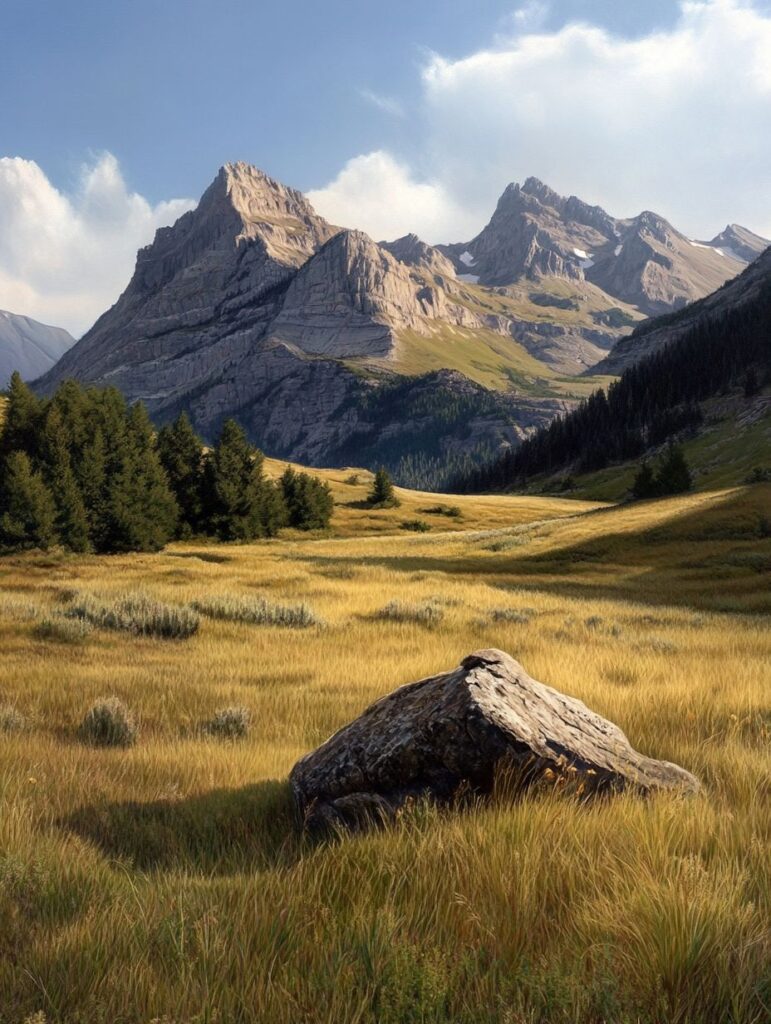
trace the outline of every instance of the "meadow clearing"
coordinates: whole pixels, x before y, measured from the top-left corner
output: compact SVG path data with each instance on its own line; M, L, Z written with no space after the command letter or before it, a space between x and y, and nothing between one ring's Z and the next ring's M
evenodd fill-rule
M771 1019L771 485L760 485L616 507L552 498L448 497L401 492L400 508L374 511L362 507L371 474L328 473L338 505L327 537L292 535L247 546L177 543L160 554L97 557L35 552L0 559L0 1022L354 1024L541 1024L763 1023ZM704 782L698 798L625 796L587 806L552 793L455 812L415 807L387 830L311 845L294 827L287 775L296 759L393 687L454 666L469 652L490 645L509 651L536 678L581 699L622 727L638 750L682 764ZM67 610L138 591L174 607L240 608L253 599L306 611L303 629L201 616L198 631L175 641L78 623ZM80 741L77 728L93 701L115 694L137 715L135 746L101 750ZM251 730L238 741L214 737L201 726L229 705L249 709ZM423 534L400 526L418 519L431 526Z

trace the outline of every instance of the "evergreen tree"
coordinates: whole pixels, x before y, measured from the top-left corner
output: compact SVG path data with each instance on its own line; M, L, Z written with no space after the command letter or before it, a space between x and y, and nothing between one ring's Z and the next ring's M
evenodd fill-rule
M177 523L178 509L159 458L151 424L144 406L137 402L129 411L121 443L114 456L112 470L108 470L107 493L107 544L110 551L160 550L173 535Z
M275 537L281 528L287 524L287 510L281 486L272 481L263 479L261 483L260 494L260 536L269 537Z
M165 426L159 431L157 443L159 456L180 511L176 536L187 537L200 530L202 519L202 486L203 444L193 429L187 414L183 411L173 424Z
M299 473L288 466L281 478L281 486L287 510L288 524L293 527L304 530L321 529L328 527L331 517L334 503L329 485L318 478L306 473Z
M654 497L658 494L658 485L653 470L647 461L643 461L633 483L632 490L633 496L637 499L646 499Z
M208 530L224 540L249 540L265 535L264 507L266 494L263 484L263 456L249 445L245 433L234 420L230 419L224 423L219 440L212 455L206 462L204 485L208 508Z
M750 398L757 394L760 389L757 375L754 367L750 367L747 371L744 384L744 394L746 398Z
M108 502L106 466L107 462L106 447L101 427L96 426L90 437L84 444L79 460L75 463L74 471L84 503L91 541L95 549L101 551L107 550L107 516Z
M0 444L0 456L6 456L13 451L25 451L31 459L36 456L42 407L41 403L22 379L18 372L14 372L11 377L7 397Z
M55 526L56 512L53 499L40 472L33 469L29 456L23 451L12 451L4 460L0 482L0 539L4 545L15 547L39 547L46 549L56 541Z
M45 478L56 508L56 530L60 543L77 552L85 552L91 549L88 521L84 501L73 473L64 420L57 406L52 403L47 410L44 422L41 453Z
M692 486L691 474L682 450L678 445L670 444L661 462L657 475L657 487L660 494L666 495L682 493L690 490Z
M390 477L385 468L381 467L375 475L372 489L368 497L368 501L371 506L383 508L388 507L396 507L400 504L395 494L393 484Z

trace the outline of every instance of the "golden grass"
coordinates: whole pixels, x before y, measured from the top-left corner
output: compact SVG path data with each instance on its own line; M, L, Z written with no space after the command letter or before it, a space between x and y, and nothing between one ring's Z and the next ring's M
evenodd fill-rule
M0 561L0 704L15 707L29 722L23 731L0 733L0 1021L15 1023L40 1010L54 1022L240 1022L576 1024L580 1022L765 1022L771 1003L771 722L767 574L746 568L741 555L768 556L771 540L747 539L769 490L754 488L558 517L563 507L508 499L467 499L465 530L416 536L397 529L412 496L369 536L357 509L338 509L331 538L291 538L249 546L177 545L159 555L88 557L31 554ZM506 649L536 677L578 697L619 724L640 750L681 763L703 779L704 795L696 799L625 797L587 807L546 795L510 806L501 801L457 815L419 807L393 829L311 847L293 831L286 775L297 758L394 686L455 665L468 651L487 645ZM139 589L170 605L229 596L308 604L325 624L300 631L204 618L195 636L176 642L98 630L67 647L37 638L34 624L85 591L102 600ZM92 749L76 742L77 725L96 698L115 694L138 716L139 742L129 750ZM200 726L226 705L248 707L253 725L246 740L227 742L203 736ZM432 628L375 616L389 601L441 607L445 615Z

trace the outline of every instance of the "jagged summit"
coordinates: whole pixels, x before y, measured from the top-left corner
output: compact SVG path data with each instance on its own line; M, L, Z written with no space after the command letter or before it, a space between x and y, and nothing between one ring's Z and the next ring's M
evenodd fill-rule
M676 309L711 292L740 271L745 263L763 249L763 240L740 228L741 236L731 230L709 243L693 243L656 212L647 210L630 219L615 219L600 206L588 204L576 196L563 197L536 177L528 177L522 185L511 183L503 192L489 223L471 242L439 247L461 274L472 265L476 281L484 285L502 287L527 278L554 277L593 284L613 298L638 307L644 314L653 315Z
M771 244L769 240L757 235L741 225L735 223L727 225L723 231L708 242L700 243L716 249L722 250L725 254L746 263L750 263L754 260Z

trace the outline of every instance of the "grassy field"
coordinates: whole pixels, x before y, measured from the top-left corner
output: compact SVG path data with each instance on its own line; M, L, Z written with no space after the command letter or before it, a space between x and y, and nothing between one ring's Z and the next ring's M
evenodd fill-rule
M771 1011L771 603L770 487L756 486L615 508L539 498L460 498L402 493L402 507L375 514L361 507L369 476L329 473L338 506L329 536L284 538L250 546L179 544L158 555L83 557L33 553L0 561L0 1021L208 1024L404 1024L660 1024L765 1024ZM589 807L551 794L454 813L418 807L389 830L312 846L295 832L286 777L295 760L391 687L455 665L470 651L489 645L509 651L533 676L580 698L619 724L643 752L682 763L704 782L698 799L624 797ZM202 618L197 634L176 642L98 628L75 637L64 614L87 596L103 602L137 590L173 606L259 597L291 608L303 602L319 621L303 630ZM128 749L95 749L79 741L77 729L89 705L108 694L121 698L138 717L139 741ZM230 704L250 709L251 733L240 741L216 740L200 727ZM415 621L392 622L378 614L393 599L416 607ZM418 517L432 521L429 534L410 534L400 524ZM438 503L461 508L460 517L421 511ZM418 621L424 606L435 608L430 629Z

